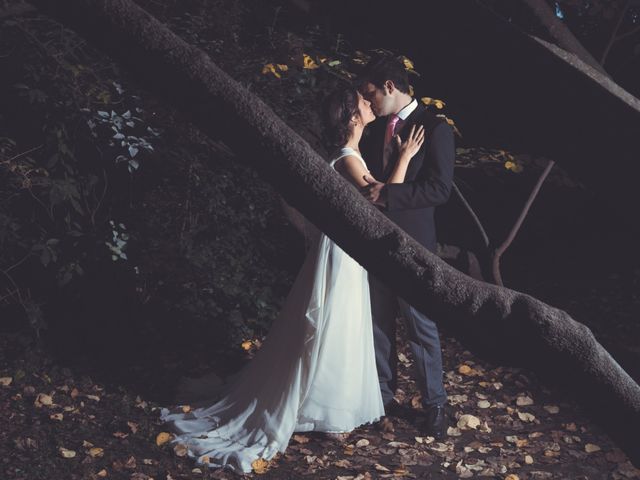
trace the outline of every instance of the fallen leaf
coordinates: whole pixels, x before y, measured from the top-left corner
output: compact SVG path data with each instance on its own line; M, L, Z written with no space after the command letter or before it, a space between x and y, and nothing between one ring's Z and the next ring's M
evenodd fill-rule
M450 395L448 399L450 404L453 405L451 406L456 405L464 403L468 401L468 399L467 395Z
M61 413L54 413L56 414L51 414L50 417L52 420L61 421L63 420L63 414Z
M341 460L334 462L334 465L338 467L348 469L352 468L352 464L346 459L341 459Z
M515 474L510 474L506 476L504 480L519 480L519 476Z
M92 458L101 457L104 455L104 451L103 448L95 447L93 448L91 448L88 453Z
M52 397L46 394L40 393L36 398L34 402L34 404L37 408L41 408L43 406L49 406L53 405L53 402Z
M188 451L188 449L185 445L181 444L176 444L178 445L175 445L173 450L174 450L175 455L179 457L183 457L187 455Z
M63 447L59 447L59 451L60 455L64 458L73 458L76 456L76 452L72 450L69 450Z
M304 57L303 62L304 60L303 68L306 69L315 69L319 68L319 66L308 54L304 54Z
M129 434L122 432L118 431L113 433L113 436L117 438L123 439L127 438Z
M291 438L295 441L300 444L305 444L309 442L309 438L303 435L296 434Z
M97 473L96 475L100 477L106 477L108 473L107 472L105 469L103 469L98 472Z
M518 412L517 414L519 419L524 422L530 423L531 422L535 421L535 416L532 414L525 412Z
M477 402L477 404L478 408L485 409L490 408L491 404L489 401L485 400L481 400Z
M254 460L251 464L252 470L257 474L263 474L267 471L269 463L269 462L261 458Z
M395 428L393 423L388 417L384 417L381 423L384 432L390 433L395 431Z
M166 432L162 432L157 435L156 440L156 444L157 446L161 446L166 443L171 439L171 434L170 434Z
M8 386L12 383L13 379L12 377L0 377L0 386Z
M183 413L189 413L191 411L191 407L189 405L185 405L181 407Z
M458 372L463 375L470 375L473 370L471 367L465 364L463 364L458 368Z
M593 453L601 450L601 448L597 445L589 443L587 443L584 448L587 453Z
M530 465L534 463L534 460L532 456L530 455L526 455L524 458L525 464Z
M86 398L99 402L101 398L95 395L85 395Z
M547 412L551 414L555 414L559 413L560 409L558 406L552 405L546 405L548 406L544 406L544 408Z
M528 396L518 396L516 402L517 406L526 406L533 405L534 402L532 398Z
M277 72L275 67L274 64L270 63L265 65L264 65L262 70L262 74L266 74L270 73L272 74L277 78L281 78L281 75ZM251 341L246 341L241 344L243 349L248 350L252 349L251 348Z
M461 415L457 423L458 428L462 430L475 429L481 424L479 418L469 414Z
M448 427L447 431L447 435L450 436L461 436L462 434L461 430L459 428L455 427Z
M128 420L127 424L133 434L137 433L138 429L138 425L136 423L129 421Z
M369 445L370 443L368 439L363 438L363 439L358 440L355 445L357 449L358 448L361 448Z
M412 396L411 403L412 407L416 409L418 409L420 408L422 404L421 399L421 395L417 395L413 397Z

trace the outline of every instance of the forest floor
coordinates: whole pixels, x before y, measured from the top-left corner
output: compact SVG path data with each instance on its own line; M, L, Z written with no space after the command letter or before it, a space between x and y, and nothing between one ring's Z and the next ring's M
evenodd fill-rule
M164 428L158 419L159 408L171 402L170 392L181 375L197 376L213 369L223 377L250 359L238 343L218 353L207 352L206 333L182 323L176 332L174 319L152 319L144 329L124 331L141 337L127 340L134 350L143 341L142 349L113 367L123 345L106 344L105 362L98 369L84 357L66 356L64 360L35 344L29 335L0 328L0 477L13 480L121 478L125 479L238 478L234 473L195 466L182 449L157 441ZM411 374L411 357L401 335L398 342L400 382L397 398L411 415L406 418L387 418L375 425L361 427L342 442L317 434L294 435L287 451L248 477L276 479L312 478L327 479L407 478L604 479L640 478L640 473L602 429L583 414L575 399L556 388L544 387L539 379L526 370L490 364L474 356L448 335L443 336L445 384L449 397L450 429L446 439L437 442L420 431L419 397ZM555 167L517 240L502 260L507 284L565 310L591 328L602 343L638 378L640 287L640 271L633 242L603 206L600 230L592 231L592 217L597 200ZM358 59L358 46L336 33L331 39L312 25L291 30L286 10L264 6L249 14L234 1L194 2L140 1L186 40L204 49L228 72L263 99L316 148L321 149L316 106L343 65ZM509 156L505 151L460 150L455 177L495 237L504 235L545 161L525 155ZM180 174L172 163L162 173L165 187L154 190L148 210L139 207L139 218L152 217L163 226L146 234L157 238L175 258L164 258L151 248L140 270L147 271L148 293L168 302L193 303L187 291L204 290L211 278L190 278L202 273L178 257L174 230L180 230L181 198L166 184ZM212 154L208 147L197 150L199 138L187 139L180 115L172 116L156 104L157 100L107 61L91 56L84 66L105 81L116 80L145 100L163 128L172 155L190 160ZM39 33L52 25L36 17L24 25L36 49L48 48L59 60L83 42L69 32L54 30L60 44ZM224 268L241 268L246 261L270 282L265 266L243 259ZM440 232L443 239L474 235L444 226ZM199 332L197 352L184 350ZM168 350L178 336L186 341L176 350ZM298 65L304 51L315 64ZM521 173L504 166L511 160L524 169ZM461 219L453 206L442 214ZM231 182L224 194L243 188ZM212 159L210 168L228 168ZM194 303L193 308L206 310L211 305ZM225 305L219 317L232 315ZM205 181L209 180L204 170L196 171ZM324 64L339 60L334 69ZM212 215L204 209L193 215ZM122 105L102 107L123 110ZM68 344L83 342L70 337ZM54 68L64 70L65 61ZM282 285L273 295L282 295Z
M399 388L396 397L408 413L404 418L386 417L377 424L360 427L342 442L319 434L295 434L285 453L263 465L258 465L249 478L286 479L466 478L476 477L509 479L621 479L640 478L640 470L633 467L624 454L599 427L582 414L579 406L560 392L542 387L538 379L523 370L489 364L474 357L453 339L445 337L443 345L446 389L449 397L449 430L446 438L436 442L420 429L419 395L412 377L410 353L400 335L399 340ZM140 381L137 388L97 381L85 367L63 368L45 353L28 348L16 339L2 336L0 342L0 442L5 452L0 460L4 480L93 479L105 478L143 480L238 478L238 474L194 465L181 446L162 442L163 425L159 420L159 409L164 406L143 396Z

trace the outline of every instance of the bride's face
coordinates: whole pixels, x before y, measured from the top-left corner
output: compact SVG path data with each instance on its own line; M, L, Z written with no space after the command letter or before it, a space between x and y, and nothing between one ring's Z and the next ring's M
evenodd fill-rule
M371 107L371 102L367 101L358 91L358 95L359 101L358 108L360 120L363 124L365 126L371 122L376 118Z

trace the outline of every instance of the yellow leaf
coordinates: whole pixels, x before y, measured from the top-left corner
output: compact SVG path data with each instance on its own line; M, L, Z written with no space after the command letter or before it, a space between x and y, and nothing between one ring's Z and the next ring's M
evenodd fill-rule
M107 471L104 469L103 469L96 474L96 475L100 477L106 477L107 475Z
M471 375L473 371L473 369L469 366L465 364L463 364L458 368L458 372L463 375Z
M171 434L170 434L166 432L162 432L158 434L156 438L156 442L157 446L161 446L166 443L171 439Z
M406 69L408 70L412 70L414 69L414 65L412 61L406 57L403 57L403 63Z
M251 349L252 345L252 341L251 340L247 340L247 341L242 342L241 347L245 350L247 351Z
M200 458L201 462L205 464L209 464L210 462L210 457L205 455Z
M13 381L12 377L0 377L0 386L9 386L12 382Z
M436 100L434 103L436 107L436 108L441 109L444 107L444 102L440 101L441 100Z
M271 73L277 78L281 78L281 75L277 72L275 67L274 64L270 63L265 65L264 66L262 70L262 74L267 74Z
M593 453L601 450L601 448L597 445L589 443L587 443L584 448L587 453Z
M264 474L267 470L269 463L269 462L261 458L254 460L251 465L252 468L255 474Z
M60 455L64 458L72 458L76 456L76 452L75 451L66 449L67 448L60 447L59 450Z
M532 456L530 455L526 455L524 458L525 464L526 464L530 465L534 463L534 460Z
M433 100L431 97L422 97L421 100L423 104L428 105L432 104Z
M52 420L61 421L63 420L63 414L61 413L54 413L56 414L51 414L50 417Z
M409 85L409 94L412 98L413 97L415 92L414 93L414 89L412 85Z
M327 57L323 56L318 56L318 59L320 63L325 63L327 61Z
M185 413L189 413L191 411L191 407L189 405L185 405L181 407L184 414Z
M519 476L515 474L510 474L506 476L504 480L519 480Z
M285 64L277 64L277 68L282 71L288 71L289 67Z
M91 448L88 453L92 458L101 457L104 455L104 451L103 448L95 447L96 448Z
M304 61L303 68L306 69L315 69L319 68L319 66L308 54L304 54Z
M518 173L522 172L523 168L522 166L512 161L506 161L504 165L506 169L513 171L514 173ZM527 397L519 397L518 399L520 402L520 398L529 398ZM518 404L520 406L524 406L519 404Z

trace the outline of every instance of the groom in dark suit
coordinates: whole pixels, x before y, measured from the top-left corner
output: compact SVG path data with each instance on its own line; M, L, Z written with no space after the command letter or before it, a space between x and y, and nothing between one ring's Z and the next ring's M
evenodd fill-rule
M369 61L359 79L360 91L379 118L371 124L368 137L361 142L361 150L371 173L379 182L369 179L370 184L361 191L371 202L380 207L385 215L433 253L436 249L436 234L434 220L434 209L448 200L453 178L455 148L452 128L446 122L428 110L409 94L408 74L402 62L391 56L382 56ZM435 322L395 295L381 282L369 274L377 369L385 410L388 414L399 408L393 397L397 386L396 315L399 309L405 322L414 361L417 368L418 382L426 415L426 433L436 437L445 436L447 427L444 407L447 398L443 383L442 357L438 330ZM424 125L425 140L419 152L410 160L404 183L385 184L398 158L398 143L393 137L397 135L404 141L412 125Z

